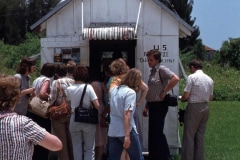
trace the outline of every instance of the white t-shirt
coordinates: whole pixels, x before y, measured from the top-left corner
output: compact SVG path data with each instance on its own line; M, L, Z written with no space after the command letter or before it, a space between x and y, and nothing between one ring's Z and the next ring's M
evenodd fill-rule
M75 108L79 106L80 102L80 101L85 84L86 83L83 83L79 84L74 84L71 86L67 87L66 92L68 100L71 102L71 109L73 113L75 109ZM98 98L92 86L88 84L86 90L83 100L83 106L89 106L90 108L91 102L92 101L98 99ZM74 114L71 116L75 116Z

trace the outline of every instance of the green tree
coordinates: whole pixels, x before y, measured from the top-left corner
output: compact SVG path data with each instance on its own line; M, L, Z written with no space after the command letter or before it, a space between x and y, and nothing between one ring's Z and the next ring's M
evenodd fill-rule
M3 9L1 12L1 21L2 23L0 24L1 32L2 33L0 38L5 42L12 44L17 44L19 43L26 32L26 16L25 14L27 9L27 5L25 0L3 0L1 3L1 8Z
M193 52L191 53L195 55L195 58L198 58L203 59L204 48L202 42L203 41L199 38L200 32L199 28L195 23L196 18L191 16L192 10L194 5L194 1L192 0L159 0L163 3L170 9L172 10L178 15L185 21L194 28L194 30L191 35L192 36L189 36L182 38L179 39L179 45L181 53L185 54L189 52Z
M1 40L6 44L10 44L17 45L23 42L26 37L25 36L27 32L31 32L30 28L29 27L34 23L45 15L54 7L55 7L60 0L1 0L0 3L0 40Z
M219 52L217 52L216 56L217 62L223 66L224 67L233 67L239 69L240 69L240 38L229 38L229 40L224 41L221 48L220 48Z
M4 36L4 25L2 24L5 24L5 14L6 10L5 5L6 7L5 1L4 1L0 3L0 37L1 39L0 40L3 40Z
M45 15L51 10L58 4L60 0L28 0L28 31L30 31L30 26Z

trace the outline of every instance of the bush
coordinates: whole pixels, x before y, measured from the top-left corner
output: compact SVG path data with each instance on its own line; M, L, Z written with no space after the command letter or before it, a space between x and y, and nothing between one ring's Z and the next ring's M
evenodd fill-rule
M0 66L0 73L12 75L16 73L16 69L19 62L23 57L29 57L32 55L34 55L40 52L40 38L35 35L28 33L27 33L25 37L26 37L25 42L17 46L13 45L9 45L5 44L1 41L0 42L0 57L1 61ZM39 75L37 72L32 75L32 79L33 79ZM39 68L40 64L39 59L37 62L36 68Z
M214 87L213 100L218 101L236 101L240 100L240 84L239 86L240 78L240 71L234 68L232 68L228 66L223 67L213 62L205 62L207 61L203 62L203 71L207 74L213 79L214 83ZM189 75L187 63L190 62L191 59L185 57L181 58L181 59L187 74ZM186 81L182 79L180 81L179 89L179 93L183 93ZM188 59L188 62L185 60Z

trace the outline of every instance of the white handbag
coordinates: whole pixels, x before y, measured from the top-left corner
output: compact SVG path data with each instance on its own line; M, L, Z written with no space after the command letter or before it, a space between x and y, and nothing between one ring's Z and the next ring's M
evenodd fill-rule
M35 114L44 118L48 118L48 117L49 102L47 101L45 101L41 99L37 96L35 96L35 98L34 96L30 102L30 107L28 111L29 111Z
M30 104L29 102L30 106L28 110L28 111L33 113L37 115L47 119L48 118L49 102L49 101L42 100L38 95L40 93L37 93L37 95L31 99ZM45 79L47 78L44 78L41 83L41 88L43 84Z

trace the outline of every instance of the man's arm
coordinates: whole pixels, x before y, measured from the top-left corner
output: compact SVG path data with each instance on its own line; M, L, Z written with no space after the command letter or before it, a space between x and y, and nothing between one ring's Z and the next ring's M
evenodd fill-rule
M166 95L167 92L173 89L173 88L179 81L179 77L178 76L174 74L171 78L168 84L167 85L160 94L160 99L162 99L163 100Z
M174 89L174 87L179 81L179 77L178 76L174 74L171 78L168 84L164 89L165 92L167 92L171 90L173 87Z
M189 97L190 97L190 93L188 92L184 92L184 93L181 98L181 101L184 102L188 101Z

